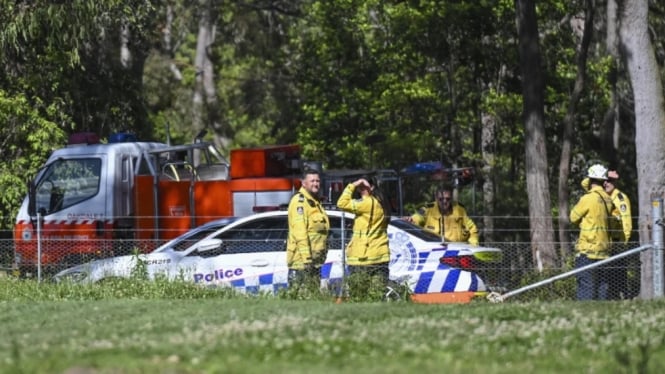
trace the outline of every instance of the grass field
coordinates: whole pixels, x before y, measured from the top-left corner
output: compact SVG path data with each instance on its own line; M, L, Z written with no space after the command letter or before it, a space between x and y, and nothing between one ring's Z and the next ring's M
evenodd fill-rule
M313 300L293 300L271 297L247 297L185 285L137 281L88 286L42 284L0 277L0 372L9 373L349 373L665 373L665 300L618 302L555 302L491 304L483 301L462 305L424 305L405 302L346 302L338 304L325 298Z

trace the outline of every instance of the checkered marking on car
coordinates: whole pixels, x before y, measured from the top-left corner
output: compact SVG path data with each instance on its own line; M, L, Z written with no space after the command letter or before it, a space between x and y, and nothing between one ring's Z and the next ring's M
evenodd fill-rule
M450 267L446 265L440 265L438 260L442 257L454 257L459 254L459 250L445 250L445 248L439 248L426 252L418 252L418 265L415 269L419 271L423 270L425 266L431 264L429 263L434 263L438 264L440 269L449 269Z
M272 293L274 294L288 286L286 274L277 277L274 273L270 273L252 277L234 280L230 282L231 286L239 291L251 294L268 293Z
M412 273L415 278L406 280L415 294L449 292L480 291L486 290L484 284L476 274L471 272L450 267L446 265L441 265L429 271L416 271ZM288 287L287 278L287 274L279 274L269 273L258 276L230 281L230 285L239 291L250 294L269 293L275 294ZM322 285L332 285L341 281L341 277L337 274L333 275L333 263L325 263L321 269L321 273ZM420 258L426 259L425 255ZM436 254L440 257L441 253Z
M484 284L481 290L479 279L475 273L453 268L439 269L435 271L427 271L421 272L413 288L414 293L428 293L451 292L474 291L484 291Z
M229 282L231 286L241 292L244 292L250 294L271 293L275 294L288 287L288 280L287 282L288 273L280 274L268 273L257 276L233 280ZM321 274L322 284L330 284L341 281L341 277L332 277L332 263L325 263L321 269Z

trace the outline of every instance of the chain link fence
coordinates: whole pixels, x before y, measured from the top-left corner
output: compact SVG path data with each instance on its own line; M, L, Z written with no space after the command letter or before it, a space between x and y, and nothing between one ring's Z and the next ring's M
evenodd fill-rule
M561 260L561 265L553 268L547 268L537 271L532 258L532 252L530 242L483 242L482 246L500 248L503 254L502 259L499 263L479 263L474 271L482 278L492 291L503 293L572 270L574 266L575 257L572 252ZM40 270L44 280L58 271L93 259L148 252L167 241L104 240L50 239L42 242L42 265ZM614 299L632 299L640 294L640 255L636 254L607 264L602 268L609 280L609 298ZM37 277L37 258L22 258L20 269L15 266L16 243L10 230L0 231L0 268L3 275L18 274L21 269L21 276ZM545 300L576 299L576 281L574 276L524 293L515 299L534 300ZM254 246L256 251L266 251L266 246L284 246L285 230L271 234L274 240L267 240L266 233L261 233L260 241L256 241L257 232L248 232L238 238L238 242L244 242L246 246ZM614 251L617 253L640 246L637 242L614 245ZM192 243L181 243L186 246Z
M502 248L503 256L502 264L485 270L488 272L482 275L488 284L496 291L502 293L532 284L571 271L575 269L575 253L571 253L563 257L559 266L550 268L544 268L540 272L532 262L531 247L530 243L518 242L484 243L484 245ZM641 263L639 252L629 256L613 261L599 268L608 279L608 298L614 300L635 298L640 294L641 284ZM535 289L528 291L516 298L526 300L549 300L560 299L575 300L577 287L575 277L569 277ZM615 254L640 246L638 241L613 246Z

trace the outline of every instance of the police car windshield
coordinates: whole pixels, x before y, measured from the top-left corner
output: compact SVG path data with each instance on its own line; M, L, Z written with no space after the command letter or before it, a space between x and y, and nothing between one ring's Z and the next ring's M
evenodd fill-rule
M391 220L390 224L422 240L426 241L437 242L441 242L441 237L431 232L427 231L422 228L418 226L401 219L395 218Z
M197 228L191 230L156 249L154 252L161 252L170 249L176 251L183 251L220 229L237 220L237 217L228 217L230 218L221 219L205 224Z

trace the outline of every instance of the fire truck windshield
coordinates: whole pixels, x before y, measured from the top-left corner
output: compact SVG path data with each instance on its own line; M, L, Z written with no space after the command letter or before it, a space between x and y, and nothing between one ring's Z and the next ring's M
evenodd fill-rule
M49 214L64 209L89 198L97 194L99 189L101 170L101 159L97 158L78 158L76 159L60 159L53 162L44 170L36 187L36 210L42 214Z

